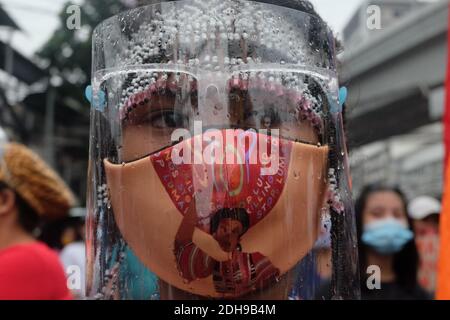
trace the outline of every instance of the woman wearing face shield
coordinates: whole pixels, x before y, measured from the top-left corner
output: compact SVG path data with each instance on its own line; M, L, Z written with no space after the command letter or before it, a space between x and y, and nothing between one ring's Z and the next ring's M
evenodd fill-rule
M399 188L380 185L374 185L365 187L355 205L357 228L358 233L362 299L387 300L396 300L429 299L428 295L418 284L417 278L418 262L418 254L414 239L412 220L408 217L405 197Z
M133 276L117 274L124 259L124 248L131 249L141 263L159 277L159 294L162 299L220 298L231 299L287 299L296 279L305 279L313 276L297 266L312 249L319 235L321 216L329 213L332 221L332 297L338 299L359 297L356 282L356 256L343 129L337 82L333 34L307 1L268 1L213 1L187 0L144 7L106 21L94 31L94 96L91 127L91 182L88 225L91 248L88 264L88 292L100 298L124 298L128 290L119 279ZM97 98L101 92L106 100L103 105Z

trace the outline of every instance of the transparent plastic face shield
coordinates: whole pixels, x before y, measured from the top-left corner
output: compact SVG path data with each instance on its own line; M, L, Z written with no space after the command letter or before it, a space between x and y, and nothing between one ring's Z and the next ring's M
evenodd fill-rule
M88 292L92 297L108 299L192 299L204 298L251 299L304 299L325 298L346 299L358 297L356 241L341 115L339 106L333 35L317 18L296 10L248 1L197 1L189 0L142 7L108 19L95 29L93 40L93 99L92 103L88 205ZM331 246L317 245L325 220L330 225Z

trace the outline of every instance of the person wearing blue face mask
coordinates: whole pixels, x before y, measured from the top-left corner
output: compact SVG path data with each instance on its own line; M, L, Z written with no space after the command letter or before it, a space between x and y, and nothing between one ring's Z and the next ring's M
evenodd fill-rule
M414 233L412 229L412 224L407 214L406 200L401 190L397 188L380 185L370 185L363 190L355 205L356 219L358 236L362 299L369 300L424 300L429 298L423 289L419 286L417 281L418 255L414 239ZM373 272L373 268L369 266L378 266L379 274ZM378 275L380 279L375 279Z
M364 231L362 237L363 243L370 246L373 250L382 255L391 255L397 253L403 249L406 244L414 238L413 232L408 229L407 223L397 218L387 217L388 218L378 219L369 223L364 226Z

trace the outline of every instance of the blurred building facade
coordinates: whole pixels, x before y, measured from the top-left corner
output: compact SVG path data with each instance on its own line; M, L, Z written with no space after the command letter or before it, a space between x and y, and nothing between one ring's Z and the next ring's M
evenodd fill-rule
M57 79L50 70L36 61L23 55L10 45L12 38L16 32L22 32L19 27L0 5L0 124L10 140L24 143L40 155L59 172L78 197L80 204L84 203L86 191L86 184L89 126L88 114L89 109L75 101L71 101L60 97L56 94L58 83Z
M442 140L443 128L441 123L444 109L445 83L447 54L448 2L444 0L426 4L413 1L378 0L365 2L348 25L344 34L346 51L342 60L341 83L348 87L349 94L347 115L354 193L358 194L364 184L380 182L400 185L410 198L422 194L440 197L442 192L442 163L444 152ZM374 3L380 6L382 19L380 31L367 30L367 6Z
M420 2L416 0L364 0L364 1L353 15L351 19L344 29L343 35L346 46L353 48L368 42L379 33L401 21L401 18L416 10L426 6L426 3ZM380 9L380 21L382 28L380 29L367 28L368 16L374 15L373 7L370 6L375 6Z

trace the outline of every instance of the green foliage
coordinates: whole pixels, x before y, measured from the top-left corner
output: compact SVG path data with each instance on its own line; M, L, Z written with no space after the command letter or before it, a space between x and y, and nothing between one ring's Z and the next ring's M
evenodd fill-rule
M92 31L101 21L122 11L127 9L125 5L119 0L85 0L80 7L81 19L81 28L78 30L71 30L66 26L66 22L70 14L67 13L67 8L74 3L67 2L59 15L60 25L49 40L39 51L37 55L49 62L49 68L55 70L63 79L63 84L58 90L59 98L71 96L82 104L86 104L83 96L84 87L90 83L91 63Z

